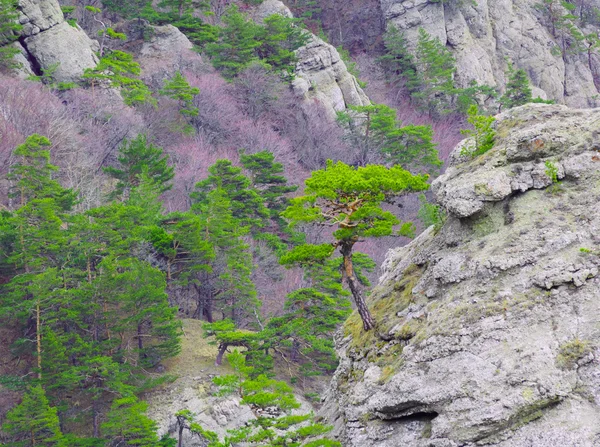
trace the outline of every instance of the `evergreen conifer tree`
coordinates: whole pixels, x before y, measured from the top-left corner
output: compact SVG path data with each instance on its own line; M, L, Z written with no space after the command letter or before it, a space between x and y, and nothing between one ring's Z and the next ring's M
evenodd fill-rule
M410 165L428 170L435 169L441 165L433 139L433 132L430 126L411 125L403 126L398 121L396 111L390 107L383 104L373 104L366 106L350 106L350 112L338 112L338 122L347 132L347 138L351 144L358 152L358 163L363 166L371 162L384 160L396 164Z
M257 37L260 44L257 48L257 53L258 57L274 69L283 71L292 76L294 72L297 59L295 51L306 43L308 39L308 33L298 26L298 20L291 18L285 17L279 14L274 14L264 19L264 25L259 29Z
M411 94L417 92L421 87L422 81L417 70L415 58L408 48L406 39L397 27L391 25L384 36L384 42L386 50L385 54L378 59L386 72L394 83L401 83L406 90Z
M532 92L526 72L522 69L515 69L510 61L508 64L508 80L505 93L500 99L500 104L507 109L523 105L532 101Z
M172 79L166 80L163 88L160 92L161 95L167 96L178 101L180 105L180 113L185 116L197 116L199 112L197 108L193 104L194 96L200 94L200 89L193 87L191 87L183 75L178 70Z
M118 180L114 194L115 196L122 195L125 190L139 186L141 181L141 175L144 174L153 182L158 186L160 192L168 191L171 187L170 182L174 176L174 168L168 165L168 157L164 154L162 149L149 142L147 136L143 134L139 134L135 139L129 141L125 140L119 149L119 154L117 158L121 168L110 167L104 168L104 172L110 176Z
M454 84L454 76L456 69L456 61L448 49L437 38L430 35L422 28L420 28L416 51L416 67L423 84L422 88L412 96L431 112L438 113L445 113L451 109L451 105L452 97L456 92Z
M257 60L256 50L261 44L258 38L262 31L261 27L244 16L236 6L231 6L222 19L225 26L220 30L218 42L206 44L206 52L211 58L212 64L228 78L233 78L247 67L253 62Z
M109 440L109 445L120 446L159 447L159 440L157 436L157 424L146 415L148 405L145 401L140 401L135 397L125 397L117 399L113 402L110 410L107 415L106 420L101 426L103 436Z
M61 432L56 408L50 406L44 390L40 384L29 388L24 395L21 403L8 412L5 423L2 428L17 439L19 441L8 445L27 447L41 446L48 447L56 447L63 446L62 441L63 436Z
M371 316L360 286L353 263L353 252L355 244L363 238L394 235L394 227L401 223L391 212L383 210L382 203L404 193L428 190L427 175L414 176L398 166L390 168L376 165L354 168L341 162L335 163L329 160L325 169L313 172L310 178L306 180L305 195L292 199L291 205L282 215L294 225L301 223L313 223L336 228L333 234L334 242L329 244L298 246L280 260L284 264L318 262L329 258L337 248L342 255L344 276L354 298L366 331L373 329L376 323ZM398 234L409 235L413 232L413 225L409 222L402 224Z
M18 67L13 58L20 52L19 49L8 44L16 40L17 38L17 34L22 28L18 21L17 2L14 0L0 0L0 71Z
M85 70L83 77L84 80L89 82L93 87L98 84L104 82L114 88L120 89L125 103L128 105L137 105L145 103L155 104L155 101L150 90L137 76L141 73L141 69L138 63L134 61L132 54L117 50L111 50L104 54L95 68L89 68Z
M243 226L260 227L264 225L264 219L268 217L269 213L264 204L262 198L257 191L252 188L250 179L243 174L241 168L236 167L228 160L218 160L214 165L209 168L209 174L208 178L197 183L195 187L195 191L190 195L195 203L192 207L192 209L196 208L206 201L209 192L220 188L230 202L232 213L232 217L240 221Z
M268 232L255 232L254 237L265 240L269 243L271 248L277 251L284 249L288 246L280 241L282 239L294 243L303 242L304 236L300 233L290 230L285 221L279 214L286 209L289 203L288 194L296 191L298 186L288 184L287 178L281 175L284 171L283 164L276 162L273 153L266 151L262 151L254 154L240 154L240 160L244 168L248 173L252 185L258 192L262 198L270 216L271 226ZM278 240L272 240L274 236Z

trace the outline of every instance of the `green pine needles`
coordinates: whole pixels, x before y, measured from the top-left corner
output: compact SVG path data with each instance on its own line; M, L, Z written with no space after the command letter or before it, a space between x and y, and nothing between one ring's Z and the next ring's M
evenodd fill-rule
M461 149L461 155L466 155L473 157L484 154L494 147L496 133L493 127L495 120L494 116L481 115L477 106L473 104L468 111L468 123L472 125L473 129L464 129L460 132L470 139L466 142Z
M92 69L86 69L82 79L94 88L97 85L107 85L110 87L120 89L125 103L128 105L138 105L146 103L156 104L156 100L152 97L152 93L148 87L137 77L141 73L141 69L138 63L134 61L132 54L117 50L108 50L100 60L97 66Z
M298 21L275 14L266 18L261 26L242 14L236 6L231 6L222 19L225 26L220 29L217 41L206 45L206 51L215 67L227 78L232 79L252 64L258 62L276 71L286 74L289 78L294 72L297 59L294 52L307 42L309 36L298 25Z
M200 93L199 89L195 87L191 87L183 75L179 71L170 79L165 81L163 89L160 90L160 94L166 96L179 102L180 110L181 114L189 117L198 116L199 110L193 104L194 97Z
M382 208L383 203L408 192L428 190L427 175L413 175L398 166L388 168L378 165L370 165L354 168L341 162L335 163L328 161L326 169L314 171L306 183L305 195L292 199L291 204L282 215L293 225L309 223L335 228L332 243L315 246L302 245L291 250L281 261L287 264L307 264L323 262L338 248L343 258L343 270L345 278L354 298L366 331L373 329L376 324L371 315L363 295L353 262L353 246L363 238L389 236L396 234L408 236L413 234L414 230L412 223L406 222L402 224L394 214Z
M235 349L226 359L234 371L231 375L216 377L213 381L221 390L220 395L234 394L241 398L241 403L254 409L257 414L256 418L249 421L245 426L229 431L226 436L220 437L214 432L204 429L197 421L196 415L186 409L180 411L175 414L178 422L179 434L179 445L181 445L181 437L184 430L188 430L199 437L207 447L229 447L243 443L250 446L258 446L282 447L287 446L324 447L341 447L341 443L330 440L325 437L333 428L316 422L314 415L291 413L301 407L293 393L293 389L285 382L275 380L263 375L253 375L253 367L246 365L245 356ZM270 416L266 409L275 410L280 414L274 416Z
M433 141L433 132L431 126L411 125L403 126L397 119L397 112L390 107L383 104L374 104L366 106L350 106L348 111L338 112L338 122L346 131L346 138L357 151L359 164L363 166L371 162L384 161L393 164L409 165L417 169L421 169L425 171L435 171L442 163L439 159L435 143Z
M19 67L18 63L14 62L14 56L20 53L19 49L9 44L17 40L19 31L23 28L18 21L19 15L17 11L17 1L13 0L0 0L0 72Z

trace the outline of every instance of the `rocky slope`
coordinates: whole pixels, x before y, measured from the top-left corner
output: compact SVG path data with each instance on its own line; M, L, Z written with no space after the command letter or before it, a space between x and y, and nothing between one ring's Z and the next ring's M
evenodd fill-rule
M505 84L506 58L510 59L517 67L525 69L529 75L534 86L541 89L533 93L576 107L597 106L600 79L596 78L595 84L593 73L598 77L600 73L600 59L597 55L588 60L587 54L569 54L563 57L557 49L557 39L552 36L548 24L536 6L540 0L479 0L475 2L468 0L437 1L429 0L380 0L382 12L388 24L392 24L403 31L410 42L415 45L419 28L423 28L431 34L437 37L451 49L457 59L457 79L464 87L472 80L502 88ZM591 0L591 6L600 7L598 0ZM597 29L589 28L585 32L597 32Z
M327 403L328 412L346 446L450 447L484 445L507 447L600 446L600 276L600 110L572 110L562 106L530 105L507 111L498 118L496 148L475 159L464 159L457 147L447 172L432 184L437 201L449 212L447 222L438 232L432 227L407 246L389 252L380 284L370 297L370 305L380 325L380 337L362 332L359 319L354 314L339 333L337 342L341 359ZM556 168L560 183L552 183L547 167Z
M56 65L54 76L55 82L73 82L78 80L86 68L93 68L98 62L96 54L98 43L90 38L79 26L71 26L65 20L57 0L19 0L20 22L23 28L19 42L15 43L23 52L17 59L22 64L21 75L38 74ZM293 84L294 92L307 101L317 101L324 106L331 118L335 118L335 113L351 105L366 105L370 101L348 69L336 49L315 35L311 35L310 41L298 51L297 77ZM184 68L190 69L186 61L191 58L188 54L192 47L191 42L176 28L169 25L155 28L148 42L125 29L130 41L123 45L127 52L133 50L143 69L157 61L163 66L172 65L172 72ZM267 0L252 11L254 18L258 21L272 14L292 15L289 9L279 0ZM139 40L143 45L136 45L131 42Z

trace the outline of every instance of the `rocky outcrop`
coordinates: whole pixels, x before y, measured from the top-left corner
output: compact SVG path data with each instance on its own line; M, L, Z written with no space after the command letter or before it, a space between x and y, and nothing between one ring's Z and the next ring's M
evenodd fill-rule
M85 69L95 67L98 61L97 57L94 51L94 43L81 28L71 26L65 21L43 32L34 35L25 39L24 44L30 56L40 68L45 69L56 66L53 77L56 82L74 82L80 79Z
M358 316L353 315L336 337L341 360L325 407L346 447L450 447L488 445L503 447L591 447L600 445L600 333L598 329L600 301L600 110L572 110L563 106L529 105L508 111L498 117L496 146L489 152L473 159L461 157L459 145L445 174L433 183L434 194L449 215L442 229L430 228L407 246L389 251L378 288L370 295L370 306L379 324L378 333L363 333ZM556 170L560 183L552 183L549 169Z
M472 80L489 85L503 88L505 84L506 57L518 67L526 70L534 86L542 90L537 94L577 107L597 106L598 87L600 82L600 58L595 56L588 60L587 54L561 56L557 39L553 37L537 8L538 0L483 0L475 2L468 1L394 0L380 0L383 13L388 24L392 24L403 31L411 44L416 45L419 28L423 28L449 47L457 59L457 82L464 87ZM585 32L596 32L599 30L589 29ZM596 74L596 85L593 81Z
M72 82L78 80L86 68L94 68L98 61L95 51L97 50L97 42L91 40L83 30L77 26L71 26L65 20L59 4L56 0L19 0L18 10L20 14L19 21L23 26L20 39L20 43L26 52L27 57L19 57L18 61L24 65L24 72L31 71L41 75L41 70L55 69L53 77L56 82Z
M297 51L298 59L296 79L291 83L295 93L309 100L316 100L326 107L333 118L336 112L345 110L349 106L358 106L371 104L369 99L360 87L356 78L349 71L335 48L318 37L313 35L308 43Z
M293 90L299 96L308 101L318 101L327 111L332 118L336 117L336 112L344 110L349 106L354 105L358 106L370 104L370 100L359 85L357 80L349 71L336 48L311 33L310 38L306 45L297 50L298 63L296 69L295 78L292 83ZM288 17L292 17L290 10L280 0L266 0L253 13L254 20L260 21L272 14L280 14Z

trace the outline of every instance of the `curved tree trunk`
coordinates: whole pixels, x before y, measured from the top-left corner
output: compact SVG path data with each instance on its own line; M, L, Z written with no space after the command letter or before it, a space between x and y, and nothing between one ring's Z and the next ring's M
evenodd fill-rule
M369 331L375 327L375 321L371 315L365 300L358 280L355 275L352 259L352 248L353 244L341 245L341 252L343 256L344 266L344 272L347 282L355 301L358 312L363 322L364 331Z

